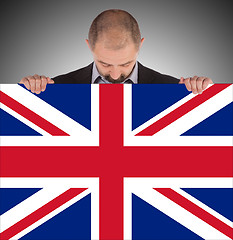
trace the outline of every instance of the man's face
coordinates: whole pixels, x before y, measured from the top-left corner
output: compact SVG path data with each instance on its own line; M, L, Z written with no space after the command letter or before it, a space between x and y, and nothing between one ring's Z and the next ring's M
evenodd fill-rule
M107 80L111 82L119 83L125 80L131 73L135 65L139 50L131 40L125 47L118 49L117 50L106 47L106 45L103 41L99 41L95 44L95 48L92 51L93 56L98 70L101 75Z

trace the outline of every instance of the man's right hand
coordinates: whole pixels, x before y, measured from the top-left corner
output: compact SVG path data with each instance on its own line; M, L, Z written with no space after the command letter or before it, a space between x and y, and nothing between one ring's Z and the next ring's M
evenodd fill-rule
M54 84L54 82L51 78L43 76L44 75L40 76L36 74L33 76L28 76L21 79L20 84L24 84L27 89L34 93L39 94L44 91L45 91L47 84Z

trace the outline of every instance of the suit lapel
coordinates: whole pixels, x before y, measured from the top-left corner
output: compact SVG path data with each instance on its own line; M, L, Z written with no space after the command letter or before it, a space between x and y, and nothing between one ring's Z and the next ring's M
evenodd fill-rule
M141 84L146 84L151 83L150 78L147 71L146 70L146 69L143 65L138 62L138 83Z

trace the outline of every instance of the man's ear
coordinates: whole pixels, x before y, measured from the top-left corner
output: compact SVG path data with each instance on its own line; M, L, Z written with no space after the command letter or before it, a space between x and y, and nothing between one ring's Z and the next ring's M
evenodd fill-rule
M90 45L88 39L85 39L86 43L90 50L91 50Z
M141 48L145 39L143 38L141 39L140 48Z

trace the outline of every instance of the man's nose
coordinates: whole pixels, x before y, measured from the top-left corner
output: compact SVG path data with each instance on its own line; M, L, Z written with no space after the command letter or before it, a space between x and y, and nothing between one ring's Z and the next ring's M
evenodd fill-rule
M111 77L116 80L117 79L121 76L121 72L117 69L116 68L112 68L110 74Z

